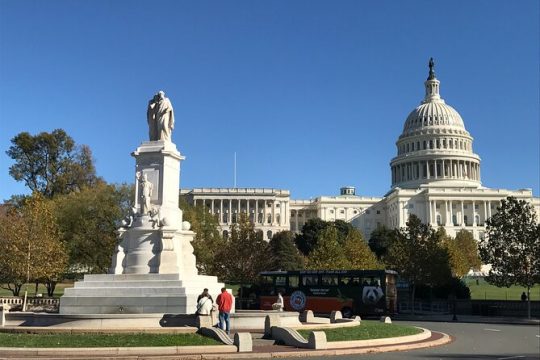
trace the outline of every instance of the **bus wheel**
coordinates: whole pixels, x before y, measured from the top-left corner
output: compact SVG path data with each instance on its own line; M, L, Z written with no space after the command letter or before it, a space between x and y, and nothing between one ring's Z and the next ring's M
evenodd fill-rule
M353 315L353 310L349 307L343 307L341 310L341 311L343 318L351 318Z

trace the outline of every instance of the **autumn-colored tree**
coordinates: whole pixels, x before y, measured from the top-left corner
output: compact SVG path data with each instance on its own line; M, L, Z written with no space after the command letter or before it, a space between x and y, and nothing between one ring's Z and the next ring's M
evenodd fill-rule
M344 249L345 255L348 263L347 266L348 269L382 269L383 267L379 262L375 254L373 253L360 232L353 228L348 234L345 240Z
M196 233L195 238L192 243L194 250L194 254L196 257L196 266L201 274L212 275L220 274L221 270L219 256L225 245L225 242L220 233L218 219L207 211L206 207L195 207L191 205L181 196L180 199L180 207L183 211L183 218L191 223L191 229Z
M249 284L257 281L259 273L270 268L272 259L268 243L264 241L262 232L256 231L252 222L250 222L246 215L242 213L239 217L238 222L232 225L229 236L224 247L219 255L219 261L220 271L216 274L226 281L235 282L242 284Z
M448 252L450 264L453 276L460 278L466 275L471 269L475 270L479 270L481 265L481 261L479 257L477 241L475 240L470 232L464 229L461 230L457 233L455 238L448 236L442 227L436 232L442 241L442 244Z
M423 224L418 217L412 214L406 224L406 227L400 229L395 240L388 251L386 259L388 265L398 271L400 277L408 281L411 289L411 301L414 310L414 303L416 287L421 284L432 286L440 285L448 282L451 277L451 273L448 258L448 253L440 244L440 239L429 224Z
M320 270L337 269L347 269L348 265L348 261L343 247L339 243L338 239L339 237L337 228L334 226L328 226L320 232L317 238L315 246L308 257L306 267L308 269Z
M524 200L518 200L514 197L510 197L501 201L501 205L497 208L497 212L486 221L486 237L479 244L480 255L484 263L491 265L487 281L497 286L521 285L527 288L528 308L528 317L531 317L530 300L530 288L536 283L540 283L540 227L537 223L536 214L532 205Z
M48 283L53 281L65 271L68 256L64 247L58 236L57 223L52 211L50 201L46 200L40 193L34 192L31 197L27 197L19 208L12 208L0 218L0 245L2 249L0 253L0 272L9 289L13 292L14 296L18 296L22 284L32 281L42 280Z

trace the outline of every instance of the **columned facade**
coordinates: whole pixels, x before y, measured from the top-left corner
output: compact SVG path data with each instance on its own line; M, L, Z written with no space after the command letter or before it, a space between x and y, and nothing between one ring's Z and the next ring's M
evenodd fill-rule
M221 228L223 237L229 237L231 226L238 222L241 215L245 216L255 225L255 229L262 232L263 238L268 241L275 233L285 230L289 230L289 191L284 190L272 189L240 188L197 188L187 191L185 189L182 193L190 203L197 207L203 207L216 218Z

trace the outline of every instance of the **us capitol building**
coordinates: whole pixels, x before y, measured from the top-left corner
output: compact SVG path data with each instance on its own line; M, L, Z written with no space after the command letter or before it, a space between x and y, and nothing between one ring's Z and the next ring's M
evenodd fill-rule
M408 115L401 134L396 142L397 154L390 162L392 187L384 197L366 197L357 195L354 187L342 187L338 196L321 196L311 200L291 200L289 190L250 188L197 188L181 192L194 206L205 206L219 221L224 237L228 236L231 225L237 221L239 214L245 213L255 225L256 229L261 230L265 240L269 240L276 232L288 230L298 233L309 219L318 218L327 221L344 220L360 230L367 241L374 229L383 225L391 229L405 226L410 214L414 214L435 228L443 226L448 234L453 236L462 229L470 231L477 240L484 236L486 219L495 213L502 199L511 196L531 202L534 206L536 213L540 215L540 198L533 196L531 189L510 190L485 188L481 183L481 159L473 150L473 138L467 130L459 113L440 97L440 82L435 76L433 60L430 60L428 79L424 82L425 96L420 105Z

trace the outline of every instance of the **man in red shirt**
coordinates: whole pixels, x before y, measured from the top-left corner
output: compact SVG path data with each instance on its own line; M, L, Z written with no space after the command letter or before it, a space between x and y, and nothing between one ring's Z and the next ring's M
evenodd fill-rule
M221 290L221 294L217 296L216 303L218 305L219 315L219 326L221 329L226 330L227 334L230 334L230 324L229 319L232 306L233 299L231 294L227 292L225 286Z

